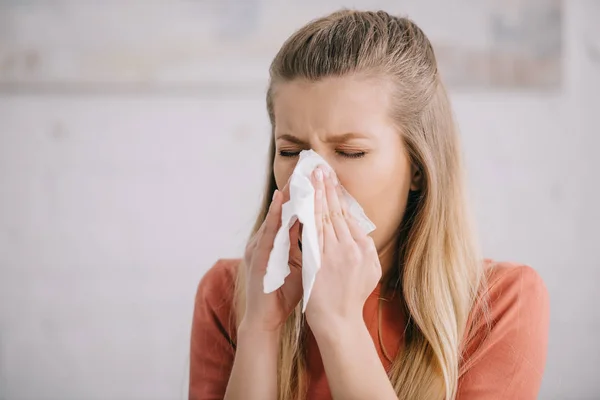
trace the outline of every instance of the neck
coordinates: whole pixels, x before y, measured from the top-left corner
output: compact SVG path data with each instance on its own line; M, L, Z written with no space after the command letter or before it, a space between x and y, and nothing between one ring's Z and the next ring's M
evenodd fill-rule
M389 271L396 266L396 260L398 244L398 238L395 236L385 243L383 247L379 249L378 254L380 263L382 270L382 281L387 276Z

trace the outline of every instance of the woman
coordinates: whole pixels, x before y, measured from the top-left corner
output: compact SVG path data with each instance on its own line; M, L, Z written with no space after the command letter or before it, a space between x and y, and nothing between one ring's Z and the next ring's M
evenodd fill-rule
M478 399L534 399L538 394L545 362L549 316L548 295L535 270L521 265L481 261L469 222L459 144L450 104L438 72L434 52L426 36L412 21L379 12L341 11L309 23L287 40L271 64L267 105L273 132L265 201L243 260L222 260L206 273L198 288L192 332L190 398L195 399ZM324 157L336 172L328 175L320 167L313 172L316 212L323 262L304 315L298 307L301 296L299 225L292 227L291 274L279 291L264 295L261 284L288 191L286 185L301 150L312 149ZM356 198L377 228L370 236L364 235L346 211L339 189L340 183Z

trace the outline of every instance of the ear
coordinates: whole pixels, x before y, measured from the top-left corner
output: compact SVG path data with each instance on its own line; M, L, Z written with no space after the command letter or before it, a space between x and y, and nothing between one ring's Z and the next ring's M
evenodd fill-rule
M410 190L413 191L419 191L422 189L423 181L423 174L421 170L418 166L413 163L411 163L411 183Z

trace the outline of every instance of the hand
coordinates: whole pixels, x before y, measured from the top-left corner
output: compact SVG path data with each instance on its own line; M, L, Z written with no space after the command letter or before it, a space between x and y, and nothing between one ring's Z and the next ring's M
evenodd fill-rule
M333 323L343 323L347 322L364 324L363 317L363 309L365 301L372 292L381 278L382 272L376 247L371 237L365 234L354 219L349 213L336 177L333 171L328 174L320 167L315 169L311 178L315 189L315 217L321 252L321 263L306 311L306 318L313 331L326 330Z
M290 231L290 251L289 264L291 272L281 288L271 293L265 294L263 288L263 281L269 257L276 234L281 225L282 204L289 199L289 188L287 184L282 193L276 190L267 215L262 225L247 245L244 258L246 270L246 309L240 325L247 329L272 332L278 330L291 313L302 297L301 254L298 244L300 223L296 222Z

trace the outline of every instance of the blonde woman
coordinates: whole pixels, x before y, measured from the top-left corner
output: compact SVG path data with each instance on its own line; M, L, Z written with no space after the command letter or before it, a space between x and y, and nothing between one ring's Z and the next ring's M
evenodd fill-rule
M458 136L447 95L438 72L433 49L425 34L411 21L381 12L340 11L307 24L287 40L271 64L267 106L272 126L272 142L264 203L243 260L221 260L205 274L198 289L193 320L189 395L191 399L310 399L458 399L463 400L536 399L545 363L549 318L548 295L539 275L530 267L481 259L470 227ZM279 291L264 295L261 284L288 191L286 185L301 152L311 148L327 160L336 173L317 168L312 175L323 264L304 315L298 307L302 294L299 225L291 229L291 274ZM346 205L340 196L339 183L355 197L378 228L369 236L364 234L345 210Z

